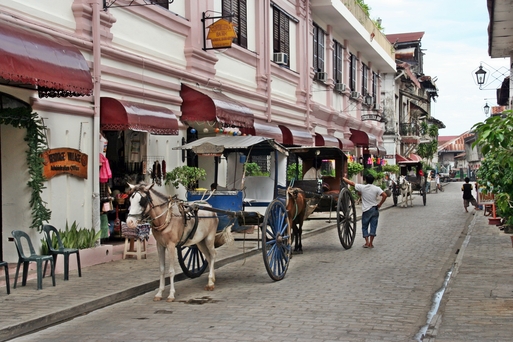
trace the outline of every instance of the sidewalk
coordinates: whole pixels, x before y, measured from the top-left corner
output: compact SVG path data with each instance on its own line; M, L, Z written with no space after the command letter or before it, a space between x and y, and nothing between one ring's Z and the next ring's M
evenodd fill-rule
M513 262L511 262L513 255L513 234L505 234L496 225L490 225L487 217L480 211L474 215L463 243L460 249L438 311L434 316L423 340L428 342L511 341L513 337Z

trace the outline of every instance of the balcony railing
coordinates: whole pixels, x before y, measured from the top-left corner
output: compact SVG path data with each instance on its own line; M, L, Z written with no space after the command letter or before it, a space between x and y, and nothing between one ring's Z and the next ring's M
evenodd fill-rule
M388 40L385 35L379 29L358 4L355 0L341 0L344 4L354 16L369 33L370 34L374 34L374 39L384 50L392 59L395 59L395 52L392 44Z
M420 135L420 127L418 124L412 123L401 123L400 126L400 132L399 132L401 136L412 136L419 137Z

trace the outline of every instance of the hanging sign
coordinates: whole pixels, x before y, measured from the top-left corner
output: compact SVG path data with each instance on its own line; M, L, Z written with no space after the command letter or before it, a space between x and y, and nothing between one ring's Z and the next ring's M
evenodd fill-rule
M55 149L51 149L47 150L42 153L43 163L43 174L46 179L49 179L57 175L64 174L70 174L77 177L87 179L88 156L80 151L72 148L59 148Z
M377 114L362 114L361 116L361 120L364 121L372 120L373 121L381 121L381 115Z
M225 48L231 48L232 40L237 37L236 32L234 28L234 24L225 19L220 19L209 26L209 31L206 39L211 40L212 48L216 49Z

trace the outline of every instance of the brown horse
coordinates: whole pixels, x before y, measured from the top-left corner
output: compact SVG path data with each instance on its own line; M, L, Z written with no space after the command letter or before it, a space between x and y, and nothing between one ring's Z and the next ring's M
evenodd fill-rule
M306 217L306 199L304 191L299 188L294 188L288 187L286 193L286 208L288 216L289 225L291 226L292 230L292 244L295 240L294 252L301 254L303 253L301 240L302 236L302 229L303 223Z
M208 283L204 290L214 290L215 277L214 268L216 253L214 245L218 223L218 218L215 212L200 210L192 204L187 204L180 200L166 196L152 189L153 185L139 184L135 186L130 185L132 191L130 199L131 204L126 224L131 228L135 228L142 219L149 217L152 227L152 231L157 243L157 248L160 266L160 283L158 291L154 298L155 302L161 300L163 291L165 287L165 252L167 248L170 259L169 267L170 281L170 291L167 302L175 300L174 274L175 275L174 267L176 255L175 249L177 245L186 246L196 245L206 258L209 268ZM206 203L201 206L208 207Z

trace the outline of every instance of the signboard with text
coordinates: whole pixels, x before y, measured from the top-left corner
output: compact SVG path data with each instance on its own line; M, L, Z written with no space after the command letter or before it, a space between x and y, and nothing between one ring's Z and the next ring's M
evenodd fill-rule
M211 43L214 49L226 48L230 48L232 43L233 39L237 37L236 32L232 23L225 19L220 19L215 22L209 26L209 30L207 38Z
M77 177L87 179L88 156L80 151L72 148L59 148L55 149L51 149L47 150L42 153L43 163L43 174L47 180L57 175L64 174L70 174Z

